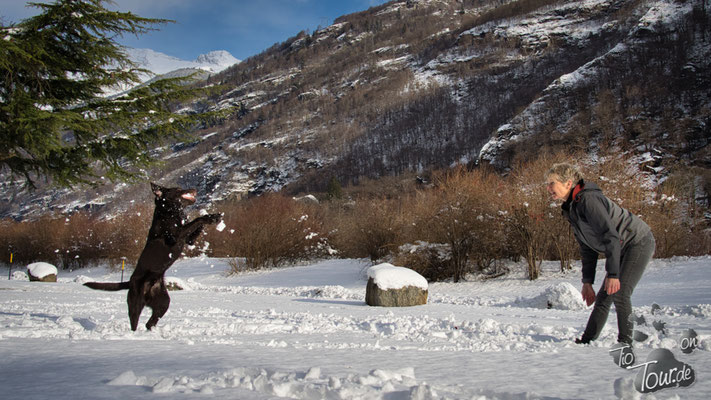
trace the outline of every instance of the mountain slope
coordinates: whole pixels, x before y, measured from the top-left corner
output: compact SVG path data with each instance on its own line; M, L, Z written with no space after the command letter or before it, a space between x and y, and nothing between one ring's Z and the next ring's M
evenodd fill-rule
M304 191L323 190L333 176L345 184L382 176L425 171L458 163L490 163L504 170L518 160L562 148L594 152L605 146L616 146L640 154L654 154L650 167L662 175L666 166L680 158L686 163L708 169L711 165L708 146L711 101L709 1L535 0L504 1L486 0L402 0L338 18L333 25L312 33L303 32L208 79L207 84L222 84L226 89L221 95L185 108L195 113L205 108L237 107L234 116L216 126L197 131L194 140L154 150L165 165L151 174L155 181L199 188L205 202L273 190ZM145 187L108 187L92 193L56 193L22 200L23 207L3 207L5 215L26 214L52 207L66 210L94 202L109 210L127 198L144 198Z

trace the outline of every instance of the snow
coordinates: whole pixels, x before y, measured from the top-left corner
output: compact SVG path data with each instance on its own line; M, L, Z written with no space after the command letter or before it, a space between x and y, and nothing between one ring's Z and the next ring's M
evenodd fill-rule
M217 224L216 229L216 230L220 232L224 230L226 228L226 224L222 221L221 221Z
M693 8L693 3L686 4L682 2L654 1L648 11L640 20L638 26L641 28L652 28L654 25L659 24L667 26L672 25L678 20L680 14L687 14L691 12Z
M562 282L556 285L552 285L544 290L544 292L532 298L523 298L517 300L517 305L531 307L546 309L546 308L566 310L582 310L586 308L584 301L583 303L581 292L568 282Z
M168 280L182 282L186 290L171 292L171 307L153 331L129 331L125 292L98 292L80 285L87 280L120 281L121 272L98 268L59 272L58 283L33 283L25 280L7 280L8 268L0 265L0 292L3 306L0 315L0 387L3 399L135 399L158 398L264 399L285 398L316 399L609 399L614 398L711 399L711 356L711 257L653 260L633 295L634 313L641 317L637 329L649 337L634 346L637 361L642 362L657 349L669 349L677 360L694 368L697 380L691 387L663 389L646 398L633 388L637 370L626 370L615 365L609 349L616 343L616 318L613 311L599 340L589 345L576 345L573 340L580 336L591 308L574 305L580 289L580 263L567 273L558 272L559 262L544 262L542 279L527 281L523 263L510 263L511 274L493 279L429 284L429 304L414 308L367 307L364 302L368 263L363 260L327 260L286 268L230 275L229 260L208 258L179 259L167 274ZM689 354L680 351L680 338L689 328L698 333L698 348ZM562 306L548 308L548 301L557 299ZM598 275L603 275L604 260L600 260ZM664 332L653 328L665 322ZM149 318L145 310L140 323Z
M374 283L382 290L399 289L409 286L414 286L426 290L428 289L428 283L426 279L416 272L410 269L402 267L397 267L388 263L383 263L372 267L367 270L367 274L369 278L373 278Z
M175 70L187 68L203 69L215 73L220 72L229 67L240 62L228 52L223 50L214 51L198 56L196 60L189 61L170 56L150 49L144 49L128 48L127 53L130 59L139 65L157 75L161 75Z
M36 263L32 263L27 266L27 270L35 277L40 278L40 279L50 275L57 275L58 272L56 267L48 263L42 262L38 262Z

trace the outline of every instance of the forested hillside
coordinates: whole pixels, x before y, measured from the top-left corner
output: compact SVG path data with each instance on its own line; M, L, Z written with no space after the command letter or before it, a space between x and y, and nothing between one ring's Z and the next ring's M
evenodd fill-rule
M402 0L338 18L332 25L297 35L206 80L207 85L223 84L221 93L180 108L192 113L234 106L238 111L217 125L194 132L194 139L154 150L154 155L164 160L163 166L151 173L155 181L199 188L205 203L281 190L291 194L324 191L334 179L345 187L385 176L420 174L458 164L474 167L489 162L502 172L518 162L561 149L592 154L613 148L642 164L661 181L678 167L696 168L702 200L707 197L711 103L709 4L707 0L676 1L608 0L563 1L543 0ZM125 207L126 199L144 199L143 186L114 186L88 190L41 190L34 194L19 193L6 183L0 213L18 218L51 210L64 212L85 207L108 212Z

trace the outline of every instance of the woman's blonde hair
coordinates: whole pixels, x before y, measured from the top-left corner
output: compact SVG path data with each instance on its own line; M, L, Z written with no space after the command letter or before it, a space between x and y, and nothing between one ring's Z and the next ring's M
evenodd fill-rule
M548 170L544 177L546 181L552 178L556 179L561 182L566 182L569 180L573 182L574 184L584 178L578 167L574 165L567 163L556 163Z

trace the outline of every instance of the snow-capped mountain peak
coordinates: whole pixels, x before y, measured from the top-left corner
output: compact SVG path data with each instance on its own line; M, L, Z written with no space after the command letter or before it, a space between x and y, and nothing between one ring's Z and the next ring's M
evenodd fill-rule
M209 74L218 73L233 65L242 62L234 57L228 52L224 50L219 50L200 55L193 61L184 60L150 49L127 48L126 53L129 59L133 61L140 68L150 71L150 73L139 74L140 84L142 84L163 75L168 76L185 76L191 73L191 70L199 70ZM110 88L106 88L104 92L104 96L114 96L132 89L135 85L119 85L121 86Z
M208 53L199 55L196 59L195 62L201 65L213 66L213 65L218 67L220 71L240 62L241 61L231 55L228 51L222 50L216 50Z
M219 72L241 61L234 57L230 53L224 50L219 50L200 55L193 61L184 60L159 52L149 49L142 49L130 48L126 50L129 58L141 67L150 71L157 75L165 74L176 70L189 68L194 69L199 69L214 73Z

